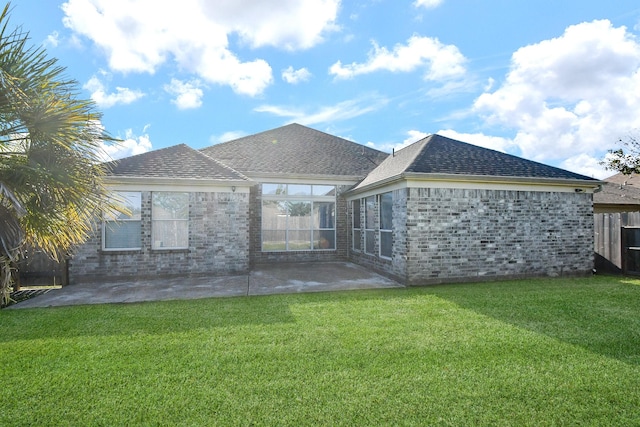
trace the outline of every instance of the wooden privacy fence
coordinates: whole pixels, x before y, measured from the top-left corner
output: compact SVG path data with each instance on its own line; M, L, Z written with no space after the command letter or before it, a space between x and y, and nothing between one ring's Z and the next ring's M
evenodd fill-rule
M51 286L66 285L68 281L67 272L67 264L66 260L59 262L53 260L43 253L39 251L28 250L24 258L19 264L19 283L20 287L46 286Z
M621 213L598 213L594 215L594 221L596 264L597 269L629 273L640 273L640 212L623 212Z

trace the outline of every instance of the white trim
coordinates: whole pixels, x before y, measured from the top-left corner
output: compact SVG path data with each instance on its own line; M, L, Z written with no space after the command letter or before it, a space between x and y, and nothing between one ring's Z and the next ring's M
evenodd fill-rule
M101 229L102 233L101 240L101 251L106 252L119 252L138 251L142 250L142 246L138 247L134 247L112 248L106 248L105 245L106 239L105 232L105 228L107 223L116 223L116 221L108 221L103 218L102 221L102 225ZM121 221L132 222L136 221L141 223L141 220L119 220Z
M346 198L349 201L399 189L410 188L429 188L452 189L483 190L500 190L569 193L584 193L593 194L600 188L601 182L595 181L567 180L563 181L543 180L538 181L530 180L509 180L512 178L486 177L482 180L476 180L472 178L458 177L452 180L451 176L444 177L414 175L405 177L397 176L393 179L382 181L377 185L371 185L355 191L349 191Z
M218 192L241 193L249 193L250 189L256 183L252 181L241 180L235 181L231 180L227 181L202 180L192 179L157 178L135 177L105 177L105 185L109 190L118 191L159 191L182 192Z
M407 187L416 188L432 188L455 189L484 190L500 190L523 191L548 192L576 193L574 192L593 193L599 186L588 185L583 182L579 184L574 182L570 183L554 184L553 183L533 182L512 183L508 181L487 181L483 182L462 180L456 181L432 180L427 181L408 178L407 182Z
M110 220L106 218L106 213L104 210L101 215L101 251L110 252L138 251L142 250L142 246L136 247L114 247L106 248L106 228L108 223L118 224L124 222L139 222L142 227L142 218L136 219L127 218L115 220L116 219ZM140 197L140 204L139 209L142 210L142 193L139 191L127 191L133 193L138 193Z
M363 177L353 176L329 175L313 175L291 174L252 174L248 176L254 181L261 184L266 183L271 183L276 184L280 183L287 184L300 184L341 185L346 185L353 186L364 178Z
M139 191L160 192L164 191L173 192L183 192L194 193L198 192L225 193L247 194L251 191L249 187L237 185L193 185L189 183L178 182L170 183L151 183L139 181L140 182L107 182L106 187L111 191Z
M189 249L188 245L190 234L190 211L189 207L190 201L190 194L184 192L162 191L156 191L151 194L151 250L180 250ZM154 202L154 196L160 193L175 193L186 194L187 198L187 217L185 218L155 219L155 214L156 206ZM186 236L187 246L155 246L158 240L154 240L156 224L164 222L166 223L171 222L183 222L187 224Z

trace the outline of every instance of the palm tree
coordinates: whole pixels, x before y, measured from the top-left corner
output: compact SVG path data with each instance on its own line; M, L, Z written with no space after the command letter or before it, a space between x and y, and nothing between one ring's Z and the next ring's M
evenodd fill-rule
M56 260L73 246L85 240L92 226L92 219L104 208L108 200L103 182L105 171L101 163L103 141L114 141L100 125L101 116L92 101L77 99L79 83L64 76L65 68L58 65L56 58L48 58L43 47L27 46L29 35L20 28L8 31L10 8L9 2L0 14L0 303L6 306L13 275L22 250L26 247L37 248Z

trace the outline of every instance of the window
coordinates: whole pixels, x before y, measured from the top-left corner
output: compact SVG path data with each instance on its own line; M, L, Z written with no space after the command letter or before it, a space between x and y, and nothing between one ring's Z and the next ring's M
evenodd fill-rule
M370 196L365 199L365 253L375 255L375 223L376 211L375 206L376 196Z
M154 192L152 195L152 249L184 249L188 248L188 231L189 209L189 194L180 192Z
M112 197L115 204L119 205L119 209L111 211L104 212L102 248L106 250L139 250L141 247L141 192L115 192Z
M360 215L361 211L361 202L359 199L352 201L352 227L353 251L361 251L361 219Z
M262 251L271 251L335 250L335 186L303 184L277 184L262 184Z
M379 205L380 215L379 214L380 222L380 257L391 258L392 254L393 241L392 240L392 223L393 201L393 197L391 192L380 194L380 201Z

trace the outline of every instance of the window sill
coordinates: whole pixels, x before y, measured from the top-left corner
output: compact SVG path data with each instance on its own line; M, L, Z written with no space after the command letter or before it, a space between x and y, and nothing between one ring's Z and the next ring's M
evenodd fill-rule
M319 253L334 252L338 250L336 249L303 249L301 250L263 250L260 252L265 253L284 253L282 254L289 253Z
M152 248L150 252L153 253L189 253L191 249L187 248Z
M100 253L111 255L122 255L124 254L129 255L133 253L140 253L142 250L142 248L125 248L111 249L107 249L101 248Z

